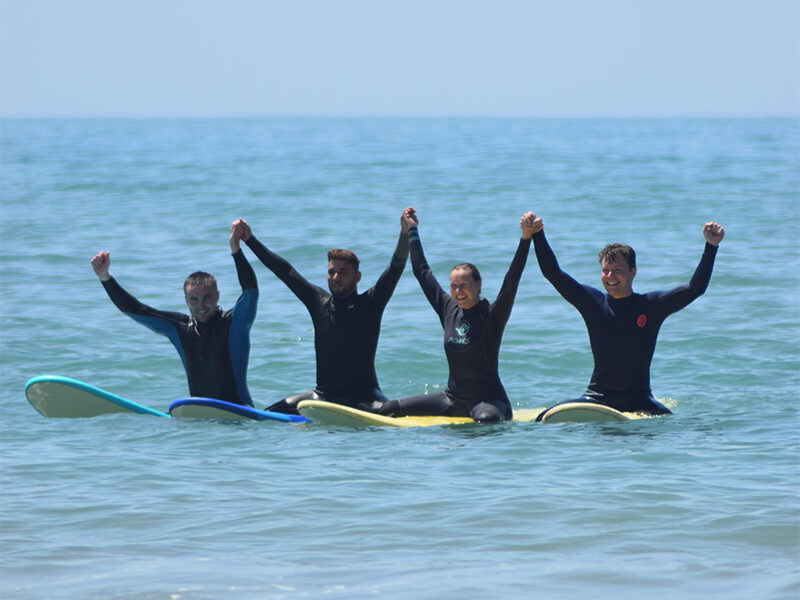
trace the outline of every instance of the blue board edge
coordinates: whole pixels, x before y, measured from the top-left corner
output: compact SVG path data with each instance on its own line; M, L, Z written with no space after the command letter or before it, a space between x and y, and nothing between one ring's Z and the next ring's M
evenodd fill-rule
M255 420L272 420L286 422L308 422L307 418L300 415L287 414L269 411L265 411L246 406L212 398L196 397L189 397L176 400L171 403L169 409L170 414L176 407L191 405L206 406L226 411Z
M45 382L56 382L95 395L135 413L156 416L171 417L171 415L126 399L101 389L92 385L69 377L56 375L42 375L31 378L26 384L25 387L26 396L29 387L38 383Z

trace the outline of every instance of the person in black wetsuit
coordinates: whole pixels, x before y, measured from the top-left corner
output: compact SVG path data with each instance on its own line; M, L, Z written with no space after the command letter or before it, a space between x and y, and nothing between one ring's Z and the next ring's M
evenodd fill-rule
M394 291L404 268L408 254L408 231L405 220L401 219L401 232L389 265L372 288L359 295L357 285L361 278L358 257L349 250L333 249L328 252L327 291L308 282L284 259L271 251L252 235L251 229L247 225L243 240L265 266L278 276L307 308L314 326L316 359L316 389L288 397L268 407L269 411L297 414L297 402L309 399L324 400L375 412L387 399L379 387L374 364L383 312Z
M541 218L535 217L534 245L540 268L544 276L568 302L579 311L587 326L594 363L594 368L588 388L579 399L564 402L578 401L599 403L621 411L655 414L666 414L672 411L654 398L650 386L650 367L660 326L668 316L683 308L704 293L709 283L718 246L724 236L724 229L715 222L706 223L702 230L706 243L700 262L689 283L668 291L661 291L639 294L633 292L632 283L636 273L635 253L631 247L618 244L610 244L600 252L601 280L606 292L579 283L560 269L557 260L546 239ZM545 410L536 420L541 420Z
M141 303L121 287L109 273L110 257L109 252L100 252L90 260L94 270L112 301L124 313L135 321L168 338L178 351L186 372L191 395L213 398L247 406L253 406L246 379L250 347L249 332L256 315L258 292L256 276L239 246L244 227L239 220L231 225L230 246L242 292L233 309L223 312L218 305L219 295L215 278L204 271L190 274L184 284L185 300L191 314L161 311Z
M409 223L409 237L413 270L427 299L438 315L444 331L444 346L449 368L449 378L444 392L420 395L391 400L382 407L381 413L388 416L429 415L468 417L480 422L496 422L512 419L512 408L499 376L498 368L499 352L503 332L510 315L520 279L528 256L533 230L534 214L527 212L520 220L522 235L515 254L495 302L491 304L485 299L480 298L481 278L477 268L467 262L457 265L450 271L450 294L443 290L431 271L422 249L415 210L409 207L404 214Z

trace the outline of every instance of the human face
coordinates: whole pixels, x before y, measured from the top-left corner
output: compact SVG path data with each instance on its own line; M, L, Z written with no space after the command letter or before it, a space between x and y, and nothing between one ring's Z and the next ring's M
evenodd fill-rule
M479 281L475 281L470 272L460 269L451 271L450 276L450 288L451 296L458 306L464 309L469 309L473 307L478 303L481 289L481 285Z
M327 277L329 289L334 297L347 297L356 292L357 284L361 278L361 273L355 269L349 261L341 259L331 259L328 264L328 273Z
M609 295L614 298L624 298L632 294L632 282L636 273L636 267L631 269L626 260L621 260L609 261L605 258L601 264L601 280L605 289Z
M186 287L185 294L185 300L192 316L200 322L205 322L212 318L216 313L220 294L214 285L194 285Z

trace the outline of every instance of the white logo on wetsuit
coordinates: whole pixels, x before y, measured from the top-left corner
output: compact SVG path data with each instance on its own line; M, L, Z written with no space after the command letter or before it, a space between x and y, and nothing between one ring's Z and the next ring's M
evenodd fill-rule
M459 337L449 336L448 343L463 345L469 345L471 340L466 336L470 330L470 326L469 322L465 321L461 324L455 328L455 332L457 333Z

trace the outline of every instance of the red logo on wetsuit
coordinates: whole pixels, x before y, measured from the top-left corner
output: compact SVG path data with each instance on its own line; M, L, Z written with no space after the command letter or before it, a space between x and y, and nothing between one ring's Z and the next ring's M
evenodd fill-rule
M647 318L645 314L640 314L637 319L636 323L639 328L643 328L646 324L647 320Z

